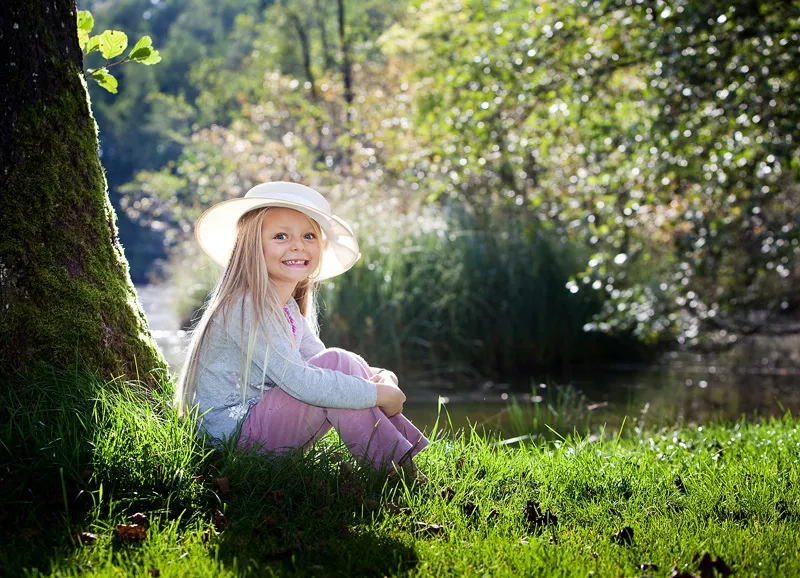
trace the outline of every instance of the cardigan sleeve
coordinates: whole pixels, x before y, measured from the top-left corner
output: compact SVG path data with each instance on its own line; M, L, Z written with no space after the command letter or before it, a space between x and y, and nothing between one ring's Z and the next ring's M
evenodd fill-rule
M300 349L292 346L282 332L274 327L269 319L264 322L269 338L257 326L254 338L250 382L256 382L256 387L261 385L261 375L297 399L314 406L351 409L364 409L376 406L377 396L376 385L360 377L310 365L301 356ZM254 323L252 305L248 298L234 303L227 312L225 326L228 337L246 354L250 340L249 335Z
M300 314L298 309L298 313L302 326L302 336L298 346L300 351L301 356L304 360L308 360L315 356L326 348L325 344L320 339L311 329L305 317Z

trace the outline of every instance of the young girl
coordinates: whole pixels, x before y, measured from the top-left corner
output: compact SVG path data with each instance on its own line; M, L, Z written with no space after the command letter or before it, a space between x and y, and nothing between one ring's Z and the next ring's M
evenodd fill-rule
M219 203L204 213L196 224L196 237L206 253L226 267L194 332L175 396L181 412L198 405L204 432L220 441L232 437L242 425L238 445L273 451L310 446L333 426L354 457L369 461L375 468L413 467L412 457L428 445L428 440L400 412L405 399L392 372L369 366L359 355L342 349L326 348L317 335L315 297L317 282L348 271L360 256L353 232L343 220L331 214L329 205L319 192L297 183L278 182L256 185L243 197Z

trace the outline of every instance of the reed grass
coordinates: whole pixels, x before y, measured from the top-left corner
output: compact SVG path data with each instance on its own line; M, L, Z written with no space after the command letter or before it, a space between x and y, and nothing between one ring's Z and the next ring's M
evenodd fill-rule
M569 278L585 264L585 250L561 239L523 213L486 212L475 216L453 208L444 219L418 217L394 219L392 226L374 234L361 236L363 258L346 274L322 284L322 339L358 352L372 362L418 381L500 375L503 379L526 378L533 372L559 374L576 363L587 364L640 357L644 352L633 339L588 333L583 329L601 305L600 296L584 291L576 295L565 289Z

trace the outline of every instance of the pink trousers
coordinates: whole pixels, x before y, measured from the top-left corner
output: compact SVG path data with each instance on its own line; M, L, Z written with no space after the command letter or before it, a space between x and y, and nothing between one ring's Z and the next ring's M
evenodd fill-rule
M307 448L319 439L333 427L354 457L359 460L366 460L376 469L402 464L428 446L429 442L415 426L400 413L388 419L378 407L357 410L319 407L305 403L291 396L277 386L264 393L261 400L252 407L243 425L239 442L239 447L253 447L261 451L281 452L287 449L300 447ZM364 359L354 353L336 348L328 348L309 360L310 364L369 379L374 373Z

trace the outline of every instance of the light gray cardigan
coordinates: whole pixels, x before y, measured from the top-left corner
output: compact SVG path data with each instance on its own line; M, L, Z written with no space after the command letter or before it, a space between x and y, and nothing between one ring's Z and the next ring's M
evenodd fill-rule
M251 407L258 402L266 390L278 386L297 399L312 405L324 407L356 409L370 408L376 405L376 385L360 377L347 375L338 371L316 367L306 362L324 349L325 345L311 330L294 299L290 298L287 306L296 324L295 344L288 341L283 330L275 330L268 318L264 322L270 338L269 349L263 334L258 330L254 344L249 378L244 398L242 394L242 357L246 355L250 325L254 322L251 300L245 299L244 316L240 300L235 301L226 313L225 325L221 314L215 315L210 324L198 359L197 382L194 401L199 407L202 428L211 436L220 440L231 437Z

